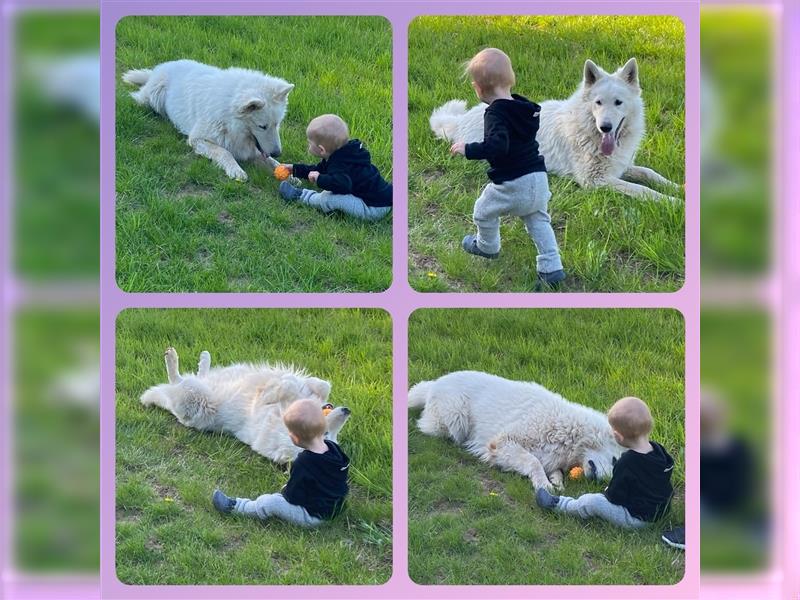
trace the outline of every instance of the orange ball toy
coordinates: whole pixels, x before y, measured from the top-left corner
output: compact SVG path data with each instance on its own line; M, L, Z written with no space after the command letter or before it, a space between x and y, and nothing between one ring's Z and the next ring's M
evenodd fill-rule
M583 476L583 468L579 466L576 466L569 470L569 477L574 480L576 480Z
M289 168L283 165L280 165L274 169L274 176L277 180L282 181L286 180L291 174Z

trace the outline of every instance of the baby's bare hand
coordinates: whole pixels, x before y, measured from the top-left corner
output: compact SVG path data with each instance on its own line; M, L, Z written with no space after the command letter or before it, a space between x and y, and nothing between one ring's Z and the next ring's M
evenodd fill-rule
M316 183L318 178L320 174L318 171L312 171L308 173L308 178L312 183Z
M456 154L465 155L465 142L456 142L451 146L450 150L451 154L455 155Z

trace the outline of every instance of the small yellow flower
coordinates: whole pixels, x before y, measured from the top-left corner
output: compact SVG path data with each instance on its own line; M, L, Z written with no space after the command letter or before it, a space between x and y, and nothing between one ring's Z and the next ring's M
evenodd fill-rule
M164 500L164 502L171 503L175 502L173 501L175 500L171 497L165 497Z
M429 271L427 274L428 277L431 278L437 278L438 276L435 272Z
M489 494L489 496L497 496L498 494L494 491L490 491Z

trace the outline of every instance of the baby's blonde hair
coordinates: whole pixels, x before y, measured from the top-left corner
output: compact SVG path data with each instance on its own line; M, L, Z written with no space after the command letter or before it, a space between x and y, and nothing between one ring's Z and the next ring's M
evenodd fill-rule
M292 403L286 410L283 415L283 421L290 433L293 433L301 442L306 443L324 434L326 429L326 421L319 403L309 399L301 399Z
M627 439L637 438L648 434L652 431L653 425L653 420L649 408L641 399L634 397L626 397L619 400L612 406L608 412L608 421L612 428Z
M347 124L337 115L333 114L324 114L315 118L308 124L306 132L307 138L319 146L323 146L331 154L346 144L349 138L349 132Z
M512 88L515 84L515 75L510 58L503 51L496 48L486 48L474 56L465 66L465 74L481 88L485 90L491 90L502 87Z

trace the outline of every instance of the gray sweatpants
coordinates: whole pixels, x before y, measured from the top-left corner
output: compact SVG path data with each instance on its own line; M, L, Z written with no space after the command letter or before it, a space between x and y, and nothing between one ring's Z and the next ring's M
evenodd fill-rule
M297 505L290 504L281 493L264 494L253 500L237 497L233 512L239 513L265 520L271 517L275 517L290 523L304 527L315 527L321 524L323 520L309 514L305 508Z
M334 194L329 191L318 192L304 187L300 200L303 203L318 209L325 213L329 213L338 210L356 218L368 221L376 221L381 219L391 212L391 207L375 207L369 206L359 197L347 194Z
M557 243L548 211L548 203L551 196L546 172L534 172L500 184L489 183L483 190L474 207L473 220L478 229L477 245L480 250L489 253L498 253L501 247L500 236L500 217L506 215L519 216L522 220L537 249L537 272L548 273L563 269Z
M633 529L648 526L647 522L632 516L626 508L612 503L601 493L583 494L577 498L561 496L554 510L586 519L593 517L597 517L605 520L618 527Z

